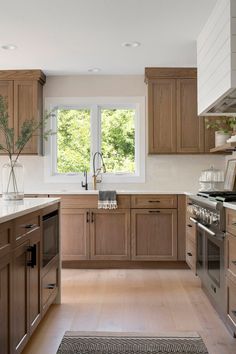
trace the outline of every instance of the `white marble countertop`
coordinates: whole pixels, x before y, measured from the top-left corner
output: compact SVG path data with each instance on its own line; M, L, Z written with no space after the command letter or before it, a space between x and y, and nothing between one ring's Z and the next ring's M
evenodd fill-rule
M32 212L36 211L60 201L60 198L24 198L23 200L17 201L6 201L1 198L0 199L0 223L2 223L24 215L29 213Z
M236 202L224 202L223 205L226 209L227 208L231 209L236 210Z

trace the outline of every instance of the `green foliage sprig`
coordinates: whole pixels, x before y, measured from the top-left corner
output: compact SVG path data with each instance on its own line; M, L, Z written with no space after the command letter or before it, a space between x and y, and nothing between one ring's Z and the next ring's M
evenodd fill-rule
M14 155L17 155L14 159L16 163L19 157L25 146L32 137L41 134L44 140L47 140L50 135L54 134L51 129L46 129L47 123L49 119L53 116L53 112L47 113L44 116L39 122L33 119L26 119L23 123L21 127L19 135L15 142L14 128L9 127L9 119L7 107L7 102L5 98L0 95L0 130L1 134L0 149L1 150L8 154L11 161Z
M208 129L212 129L216 131L220 131L226 134L232 132L236 127L236 117L221 117L223 118L215 119L206 118L205 122L206 124L206 128Z

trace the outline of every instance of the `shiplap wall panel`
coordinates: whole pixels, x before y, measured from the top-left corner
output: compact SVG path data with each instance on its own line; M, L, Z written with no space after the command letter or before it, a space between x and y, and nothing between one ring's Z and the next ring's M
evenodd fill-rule
M198 71L198 114L204 114L208 107L212 105L216 101L224 94L230 90L232 83L231 71L236 69L236 66L232 65L236 57L232 53L232 40L235 29L234 18L232 22L232 13L236 13L236 9L235 0L218 0L218 1L212 13L198 38L197 45Z

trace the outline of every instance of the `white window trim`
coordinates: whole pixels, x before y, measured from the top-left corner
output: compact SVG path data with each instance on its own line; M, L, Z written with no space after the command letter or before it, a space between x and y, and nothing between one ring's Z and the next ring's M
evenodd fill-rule
M136 97L49 97L45 98L45 109L50 112L56 107L83 108L91 108L91 105L95 104L107 108L116 106L120 108L122 107L127 108L131 105L135 107L136 111L135 128L135 142L136 172L135 174L109 173L102 174L102 182L107 184L112 183L141 183L145 182L145 158L146 154L145 141L145 97ZM83 178L83 173L53 174L55 170L57 159L55 145L56 147L56 135L52 135L45 144L44 171L44 181L47 183L79 183ZM56 131L56 117L51 119L49 127L54 131ZM88 175L88 182L92 183L92 176L90 172ZM91 152L95 152L96 147L91 146ZM96 129L95 125L91 124L92 129ZM97 118L97 114L96 117L91 117L91 121Z

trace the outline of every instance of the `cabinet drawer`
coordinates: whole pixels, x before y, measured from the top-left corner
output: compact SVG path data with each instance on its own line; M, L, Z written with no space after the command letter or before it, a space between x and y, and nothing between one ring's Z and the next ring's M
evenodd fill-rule
M195 222L191 220L191 215L190 218L187 212L186 223L186 238L187 240L191 240L194 243L196 243L196 224Z
M236 211L231 209L226 209L226 231L236 236Z
M44 308L50 299L52 296L54 299L54 295L57 291L58 287L58 263L55 263L50 269L44 276L42 280L42 302Z
M157 209L164 208L166 209L171 208L177 208L177 196L175 195L134 195L132 196L131 197L131 207L134 208L149 208L147 209L154 208L159 208Z
M230 320L235 327L236 330L236 283L231 280L232 279L227 279L227 315Z
M231 275L235 276L235 280L236 278L236 237L231 235L232 234L227 233L226 239L227 243L227 258L226 262L228 270L229 272L230 270Z
M190 240L187 239L186 242L186 261L190 268L195 272L196 270L196 244L195 244Z
M15 224L14 226L15 230L14 234L14 238L17 243L21 242L21 240L24 240L24 236L28 235L28 234L37 229L40 227L40 216L38 213L34 213L32 214L26 215L15 220Z
M12 239L13 235L12 228L12 224L11 222L7 222L7 223L0 224L0 256L2 256L9 252L10 252L11 248Z

